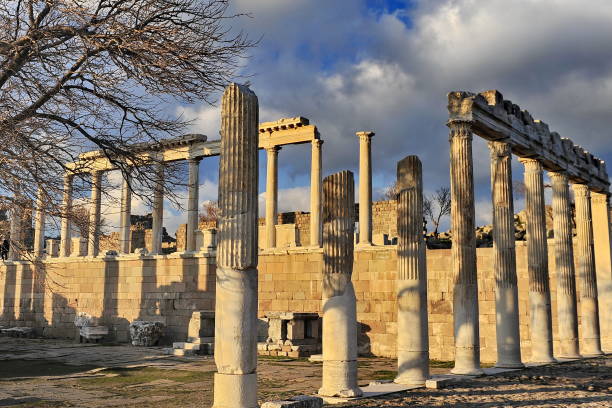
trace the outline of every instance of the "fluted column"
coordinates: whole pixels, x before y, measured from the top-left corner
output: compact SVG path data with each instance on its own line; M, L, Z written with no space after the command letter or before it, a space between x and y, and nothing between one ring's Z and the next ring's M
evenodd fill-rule
M521 359L518 300L518 293L516 269L516 258L514 224L514 210L512 186L512 153L510 144L503 141L489 142L491 158L491 177L493 220L493 240L496 306L496 324L497 358L496 367L505 368L516 368L523 367Z
M607 193L601 193L591 192L592 215L593 221L594 245L596 270L600 326L601 344L603 350L608 351L612 351L612 312L612 273L612 237L610 233L610 221L608 208L609 202L609 197Z
M464 374L477 375L482 373L480 366L479 319L476 257L475 214L473 168L471 122L453 121L448 123L450 130L450 152L451 194L452 198L451 207L451 222L453 234L452 251L452 262L454 286L453 291L454 334L455 340L455 366L452 372L456 374Z
M530 313L531 355L531 362L549 363L555 361L553 354L553 345L551 299L548 266L548 250L546 230L546 220L543 175L542 163L535 159L524 158L519 160L525 167L524 179L525 189L525 197L528 263Z
M266 148L267 156L267 168L266 199L266 209L265 213L266 217L265 221L266 241L266 248L272 248L276 247L276 231L278 200L278 153L281 148L278 146L274 146Z
M322 283L323 339L323 365L322 386L318 393L323 396L354 397L362 395L357 383L357 337L356 300L354 289L351 281L354 253L354 183L353 172L343 171L326 177L323 182L323 279Z
M71 236L70 221L72 209L73 176L74 175L68 174L64 176L62 211L61 227L60 246L60 257L66 257L70 256L71 248Z
M22 249L22 222L23 210L19 203L13 203L13 206L11 210L10 229L10 243L8 255L8 260L16 261L21 259L20 253Z
M188 214L186 233L186 251L191 252L196 251L196 234L195 232L198 228L198 221L199 181L199 159L188 159L189 175L188 198L188 206L187 210Z
M397 331L398 375L394 382L404 384L424 384L429 376L429 353L428 330L427 297L427 277L425 245L423 235L423 207L422 166L418 156L409 156L397 163L398 209L397 216L398 238L397 252L398 262L397 295L398 308Z
M222 97L221 148L219 169L219 202L220 212L217 253L215 330L215 351L214 355L217 371L214 376L214 408L257 408L257 367L258 247L258 103L256 95L246 86L230 84Z
M45 233L45 213L43 209L44 205L44 194L43 190L39 188L37 193L36 208L35 222L34 241L34 256L39 257L43 256L44 251Z
M150 253L154 255L161 254L162 252L163 226L164 189L164 168L162 163L157 164L155 178L155 182L153 194L152 223L152 241Z
M367 130L366 132L358 132L355 134L359 137L360 145L359 184L359 245L372 245L372 177L371 154L371 139L376 133Z
M120 252L128 255L131 251L130 244L131 246L131 234L130 236L131 228L131 174L125 173L122 185L121 206L120 231Z
M311 155L311 178L310 201L310 245L313 246L320 247L322 243L322 228L320 216L321 206L321 198L322 158L321 149L323 141L318 139L311 142L311 146L312 150Z
M557 288L557 315L559 332L560 348L559 356L566 358L580 358L579 349L576 289L572 226L568 179L567 174L560 172L549 172L553 191L553 214Z
M92 177L91 182L92 187L91 194L91 200L89 218L88 256L94 257L98 255L99 249L101 209L101 193L102 171L94 171L91 176Z
M577 258L578 272L581 282L581 334L582 354L587 356L602 355L601 351L597 285L596 279L591 208L589 186L582 184L573 184L576 212L577 242Z

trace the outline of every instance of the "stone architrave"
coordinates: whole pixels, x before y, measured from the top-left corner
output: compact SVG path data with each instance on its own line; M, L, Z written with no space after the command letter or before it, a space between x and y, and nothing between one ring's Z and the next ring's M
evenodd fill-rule
M612 350L612 314L605 311L612 311L612 236L610 232L609 201L608 193L601 193L591 192L591 198L594 240L594 246L596 269L596 274L599 309L601 343L602 349L608 352Z
M531 345L531 362L546 363L554 362L551 301L550 286L548 267L548 248L546 230L546 220L543 175L543 168L541 162L536 159L527 158L519 160L525 167L524 174L527 241L529 285L530 319Z
M359 137L360 145L359 184L359 244L368 246L372 244L372 178L371 155L371 139L376 133L369 131L355 133Z
M217 254L215 328L215 360L217 371L214 376L214 408L257 408L257 344L258 274L257 270L258 250L258 97L246 86L231 84L226 89L222 99L221 138L221 151L219 169L219 205L220 211Z
M557 313L560 348L559 356L565 358L580 358L579 345L576 288L571 215L570 214L570 203L568 177L564 172L548 172L552 184L553 196L552 200L553 208L553 214L557 288Z
M582 335L580 340L582 348L582 355L591 356L602 355L601 351L597 286L596 279L591 212L590 194L589 187L584 184L573 184L574 195L575 199L577 239L576 251L578 270L578 275L581 281L581 331Z
M276 227L277 219L278 197L278 152L282 149L278 146L274 146L266 148L267 156L267 171L266 196L265 219L266 243L266 248L272 248L276 247Z
M101 192L102 172L98 171L94 171L91 176L91 183L92 187L91 194L91 199L89 221L88 252L86 253L91 257L96 257L99 251L101 207Z
M199 210L198 212L199 190L199 164L200 160L192 158L188 160L189 174L187 219L186 238L186 252L192 252L196 251L196 234L195 232L198 228L198 218Z
M319 391L319 395L333 397L356 397L362 394L357 382L357 339L356 298L351 279L354 256L354 183L353 172L343 171L324 178L323 184L323 261L322 301L323 323L323 367L322 386Z
M128 254L132 251L130 247L131 241L131 236L130 232L131 226L131 174L125 173L122 185L121 206L120 231L120 252L124 254Z
M398 372L395 383L424 385L429 376L429 352L427 302L427 277L425 244L423 236L423 205L422 166L418 156L409 156L397 163L398 210L397 217L398 239L397 249L398 265L397 294L398 309L397 324L397 338Z
M453 307L455 350L455 365L452 372L456 374L479 375L483 373L480 366L479 317L476 259L475 214L471 122L454 120L448 123L450 130L450 139L451 209L451 222L453 234L452 257L453 278L454 282L453 293Z
M322 228L320 215L321 209L321 191L322 169L322 157L321 150L323 141L319 139L311 141L311 178L310 201L310 246L321 247L322 243Z
M44 255L45 232L45 213L43 209L44 205L44 195L43 190L39 188L37 193L36 208L35 224L34 239L34 254L36 257L40 257Z
M493 220L493 234L496 310L497 368L519 368L524 366L521 360L521 350L520 345L518 288L517 284L513 194L512 174L511 167L512 156L511 145L505 141L488 142L491 155L491 177Z
M162 253L163 223L164 192L164 167L163 163L158 163L156 166L156 179L153 193L152 224L152 241L150 254L157 255Z
M73 175L67 173L64 177L62 212L61 225L60 248L59 256L64 257L70 256L72 236L71 238L70 220L72 209Z

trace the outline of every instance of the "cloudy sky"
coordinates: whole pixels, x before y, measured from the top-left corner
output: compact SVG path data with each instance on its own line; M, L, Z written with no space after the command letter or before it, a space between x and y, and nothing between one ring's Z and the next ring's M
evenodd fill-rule
M372 130L376 132L372 146L375 197L393 182L396 162L407 155L418 154L424 165L425 188L429 191L449 184L446 96L448 91L498 89L509 99L549 124L551 128L607 161L612 158L612 0L487 0L405 0L233 0L233 10L252 15L235 21L234 28L244 30L252 38L262 38L244 69L259 99L261 121L301 115L317 126L324 141L324 175L348 168L358 177L358 141L355 131ZM310 155L310 146L288 146L279 153L279 211L308 210ZM474 149L479 225L490 221L489 158L485 142L475 139ZM219 110L205 105L179 106L175 111L195 120L193 130L218 139ZM216 199L218 159L206 159L201 166L202 200ZM171 233L186 217L168 208L166 225ZM260 166L260 192L265 189L265 156L262 152ZM522 180L522 168L516 161L514 179ZM517 210L524 205L517 199Z

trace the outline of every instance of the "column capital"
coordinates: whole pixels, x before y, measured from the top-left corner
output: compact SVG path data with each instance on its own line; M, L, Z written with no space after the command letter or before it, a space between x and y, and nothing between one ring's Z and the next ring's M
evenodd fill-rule
M323 140L319 139L315 139L311 141L311 145L313 149L316 148L321 148L321 147L324 142Z
M472 134L472 121L453 120L446 123L450 130L449 139L458 138L467 138L471 141L473 137Z
M275 145L273 146L271 146L265 147L266 152L269 154L277 154L282 148L281 146Z
M575 195L586 197L590 197L590 191L588 186L589 185L576 183L571 185Z
M568 182L568 176L566 172L564 171L549 171L547 174L550 179L553 180Z
M361 132L356 132L356 135L359 137L360 141L370 141L370 140L375 134L375 132L371 131L359 131Z
M518 161L525 166L525 168L529 169L530 168L536 170L542 170L543 166L539 159L531 157L520 157L519 156Z
M608 204L609 202L609 193L605 192L591 192L591 199L593 203L602 204Z
M500 140L498 141L489 141L488 144L489 150L490 148L491 157L506 157L512 155L512 151L510 143L506 140Z
M186 159L188 163L190 163L199 164L202 159L201 157L190 157Z

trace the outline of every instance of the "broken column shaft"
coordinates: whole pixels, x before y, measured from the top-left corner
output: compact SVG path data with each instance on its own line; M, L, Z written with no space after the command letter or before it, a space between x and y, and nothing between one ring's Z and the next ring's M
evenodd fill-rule
M397 296L398 307L397 332L398 374L394 382L402 384L424 384L429 376L429 352L427 302L427 278L425 244L423 237L423 210L422 165L417 156L408 156L399 162L397 166L398 211L397 216L398 239L397 252L398 263Z
M214 408L257 408L257 320L258 298L258 275L257 271L258 249L258 98L247 86L232 84L226 88L222 101L221 146L219 170L219 205L220 211L217 256L215 328L215 361L217 368L214 378Z
M323 396L354 397L362 395L357 383L357 339L356 298L351 279L354 254L354 179L351 171L343 171L324 178L323 184L323 273L322 290L323 300L322 304L323 318L323 373L322 386L318 393Z
M497 367L504 368L517 368L522 367L520 343L518 299L514 222L513 188L511 167L512 153L510 144L503 141L488 142L491 155L491 175L493 218L493 238L495 282L496 312Z
M577 258L578 272L581 282L581 331L582 335L580 340L582 347L582 354L588 356L602 355L600 338L599 315L597 299L597 289L593 240L593 232L591 214L590 194L589 187L583 184L574 184L573 187L575 199L577 239L576 254Z

